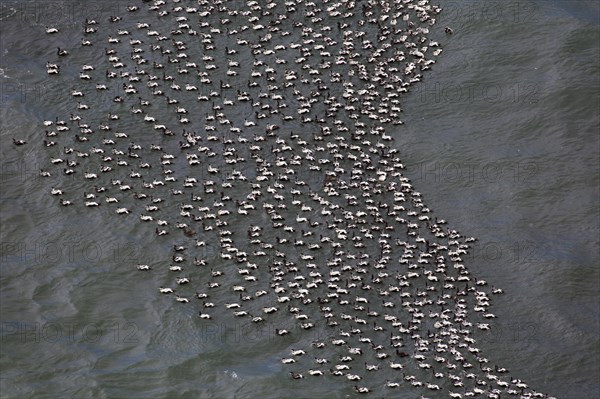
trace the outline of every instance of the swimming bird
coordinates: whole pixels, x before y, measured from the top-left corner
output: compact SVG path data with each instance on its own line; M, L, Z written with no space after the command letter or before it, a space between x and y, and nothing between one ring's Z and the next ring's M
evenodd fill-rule
M415 370L415 376L403 375L403 381L430 391L462 383L464 397L478 389L493 396L518 387L514 383L486 377L495 374L472 336L492 317L490 288L469 269L465 258L473 239L451 229L430 210L406 174L391 128L402 123L402 103L414 86L420 84L443 49L431 39L443 30L433 25L440 8L426 1L409 1L385 3L251 2L239 9L213 4L156 1L128 7L126 15L110 17L108 26L85 20L83 45L94 44L69 58L69 71L79 71L81 80L64 104L68 117L45 120L46 171L71 193L80 190L88 207L103 204L112 212L137 216L120 220L142 233L146 222L155 222L156 246L165 256L152 264L149 283L163 270L178 286L178 293L163 298L196 307L201 320L234 316L247 317L254 323L272 322L279 327L283 316L302 329L324 328L332 333L310 345L289 348L295 376L324 374L301 360L313 356L317 365L337 361L329 372L347 382L369 378L369 387L355 387L358 393L402 384L386 380L382 369ZM286 323L273 334L284 342L294 334ZM202 286L195 302L185 292L192 285ZM108 46L92 59L86 56L99 42ZM47 62L47 73L59 74L60 66ZM100 188L107 193L103 202L96 198ZM175 290L161 286L159 293L172 294ZM209 307L222 310L213 314L204 313ZM175 241L160 244L167 234Z

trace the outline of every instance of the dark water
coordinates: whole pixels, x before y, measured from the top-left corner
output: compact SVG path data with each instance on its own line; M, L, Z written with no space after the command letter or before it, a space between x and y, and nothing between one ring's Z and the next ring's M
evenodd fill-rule
M390 129L409 177L434 211L463 233L480 238L465 261L473 273L506 292L495 299L493 330L479 341L479 347L492 359L539 391L561 398L599 398L598 211L599 7L595 1L440 2L445 11L437 17L439 26L451 25L454 35L437 37L445 49L432 69L403 101L403 124ZM8 398L53 397L347 397L355 394L334 380L315 385L314 380L291 381L279 361L282 353L319 337L319 330L281 341L271 327L253 329L231 322L197 323L196 310L158 296L156 288L172 277L164 272L141 276L132 264L160 264L173 243L155 241L152 227L115 216L107 209L58 208L49 199L48 184L36 174L44 166L38 142L43 130L42 121L71 113L73 99L69 95L79 70L61 70L60 80L51 80L44 71L45 63L56 59L54 47L75 48L81 39L81 23L88 15L102 20L123 10L130 2L2 2L0 36L2 57L1 150L2 247L0 268L1 354L0 396ZM93 63L104 58L102 47L96 46L74 63ZM58 26L73 33L54 38L43 33L46 25ZM415 391L401 390L385 397L417 397ZM31 144L17 148L10 143L13 136L26 139ZM218 250L207 246L205 256L217 256Z

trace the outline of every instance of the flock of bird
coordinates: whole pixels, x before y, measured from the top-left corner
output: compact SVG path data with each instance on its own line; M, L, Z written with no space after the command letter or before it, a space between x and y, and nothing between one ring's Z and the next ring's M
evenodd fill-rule
M45 121L40 133L49 163L39 174L52 181L50 191L62 206L109 208L117 217L149 225L155 240L172 243L172 253L160 265L139 263L139 271L168 268L172 281L158 290L180 303L194 303L202 320L232 316L251 323L275 325L275 336L294 336L307 329L322 331L310 347L293 349L280 359L293 379L336 377L360 394L376 392L395 397L394 389L416 390L423 397L546 397L488 360L476 345L476 335L489 327L491 297L503 292L472 275L462 260L474 238L465 237L434 216L408 178L388 128L402 124L402 99L443 50L430 37L441 9L425 0L307 1L156 0L128 6L126 14L85 21L80 46L70 49L57 48L55 59L47 62L47 73L66 82L73 100L70 116ZM90 51L104 53L106 59L77 66L71 60ZM47 34L60 36L62 29L46 27ZM447 37L454 32L447 26L440 36ZM13 139L15 145L26 145L25 140Z

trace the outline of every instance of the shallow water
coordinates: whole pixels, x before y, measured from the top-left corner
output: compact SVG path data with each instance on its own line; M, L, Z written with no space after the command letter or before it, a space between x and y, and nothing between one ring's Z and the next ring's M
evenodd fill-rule
M480 238L466 262L472 273L505 290L505 294L495 299L492 309L497 316L492 333L480 337L479 347L492 359L539 391L561 398L600 397L599 374L598 239L598 3L591 1L532 1L504 3L439 1L446 11L439 15L439 26L451 25L456 32L450 37L439 36L444 51L423 81L403 101L405 125L389 128L411 179L429 207L464 234ZM0 396L8 398L35 397L215 397L222 398L281 397L350 397L353 391L333 378L320 385L308 379L293 382L278 360L282 355L328 333L324 330L296 331L289 339L274 336L279 321L259 327L242 324L232 318L207 322L197 321L197 309L158 297L156 286L169 283L169 273L157 270L151 275L141 275L131 264L162 262L172 243L154 240L154 227L114 217L107 208L92 212L76 207L59 208L49 198L47 184L36 174L43 165L37 143L43 120L71 113L70 83L79 71L62 70L58 80L49 80L44 70L45 61L55 59L55 46L74 47L80 42L80 23L87 16L103 19L123 10L129 2L2 2L0 34L1 52L1 214L0 315L1 319ZM56 38L44 34L46 24L72 29L73 36ZM101 48L93 48L74 64L104 59ZM85 187L77 178L63 185L72 191ZM13 147L11 137L25 138L32 145ZM415 390L400 388L396 397L416 397ZM219 250L208 244L204 256L217 257ZM373 396L395 397L383 389Z

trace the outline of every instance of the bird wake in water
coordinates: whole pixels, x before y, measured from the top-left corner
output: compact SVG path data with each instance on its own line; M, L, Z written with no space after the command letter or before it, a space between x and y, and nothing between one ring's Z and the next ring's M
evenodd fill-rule
M401 131L402 101L408 91L424 77L442 51L432 35L444 38L454 33L451 28L438 29L434 22L442 9L426 1L200 1L157 1L128 5L126 14L103 20L86 20L80 47L56 50L56 59L46 64L49 79L74 79L72 114L44 122L47 167L39 173L50 180L49 191L64 206L109 208L115 217L146 225L154 240L173 243L172 253L163 262L132 264L151 279L153 268L169 269L170 284L157 286L157 292L198 309L200 322L235 316L242 322L275 325L274 334L283 338L306 331L320 331L310 347L294 347L281 361L293 379L336 378L360 394L376 393L392 398L410 390L426 397L545 397L488 360L476 345L476 331L489 329L491 296L503 292L472 276L462 259L475 239L464 237L434 216L404 173L399 153L388 130ZM91 50L106 55L99 64L73 62ZM383 369L393 370L392 380L377 373ZM46 34L61 35L65 32L47 26ZM134 201L129 209L120 203ZM15 145L28 145L15 139Z

